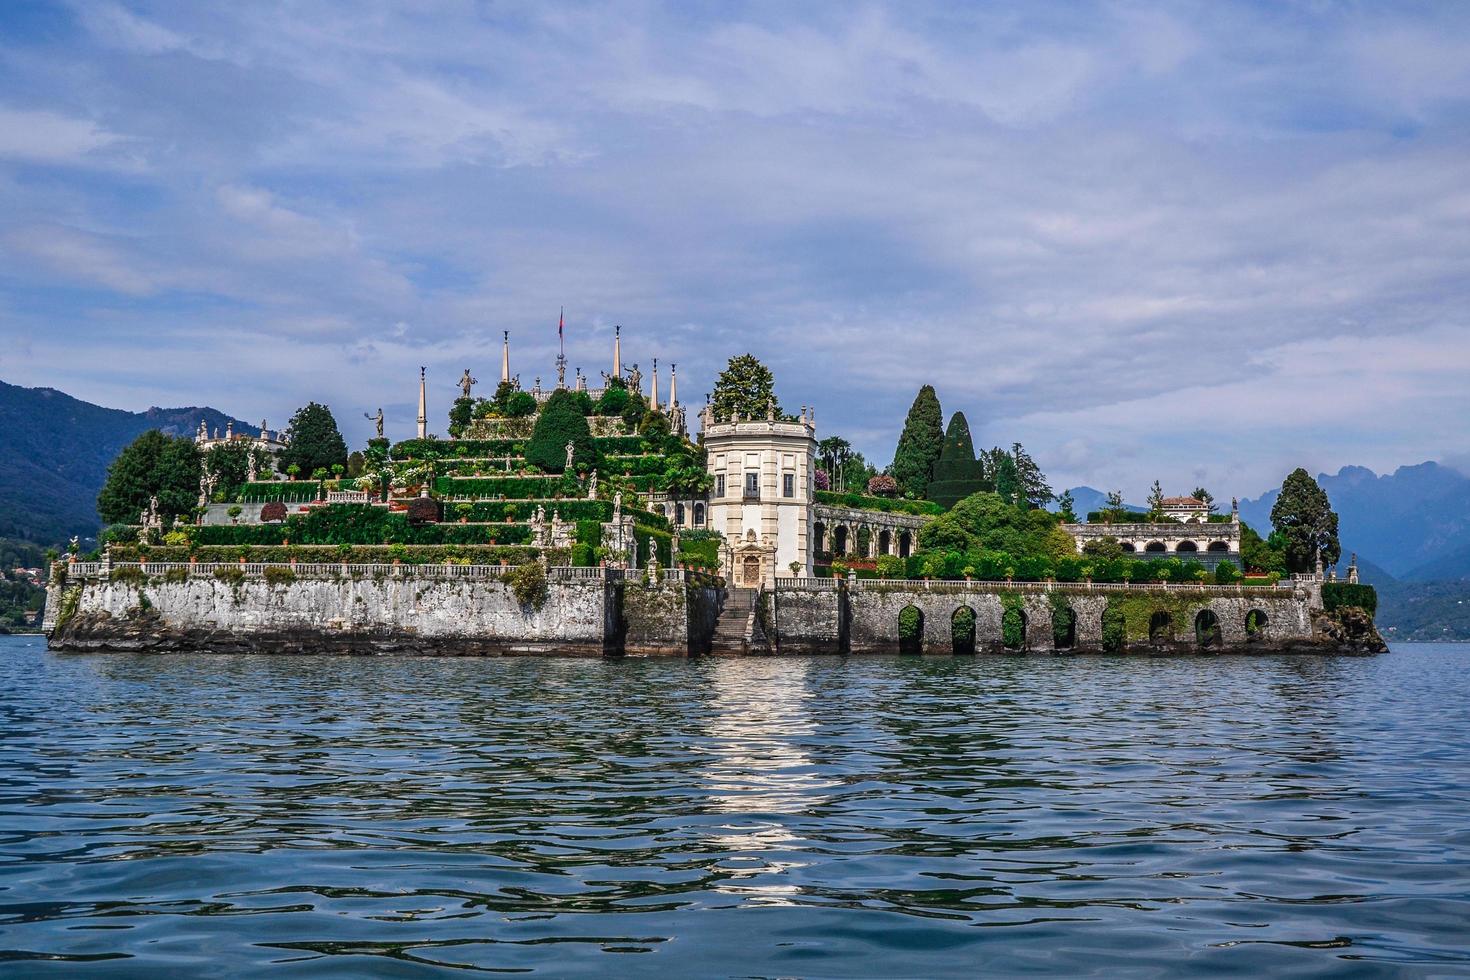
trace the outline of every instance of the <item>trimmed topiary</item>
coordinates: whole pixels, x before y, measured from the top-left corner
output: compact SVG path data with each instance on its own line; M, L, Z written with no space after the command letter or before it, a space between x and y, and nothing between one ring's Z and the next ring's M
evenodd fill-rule
M423 496L410 499L406 512L409 521L414 524L437 523L442 520L442 505L438 499Z
M549 473L561 473L566 469L567 454L566 447L569 442L574 446L574 468L591 469L597 465L597 454L587 420L571 393L563 389L554 392L541 410L526 451L527 462Z

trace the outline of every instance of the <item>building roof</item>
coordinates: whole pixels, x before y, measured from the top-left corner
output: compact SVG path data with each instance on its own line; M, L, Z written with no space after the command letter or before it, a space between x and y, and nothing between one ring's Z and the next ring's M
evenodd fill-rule
M1162 502L1163 507L1184 508L1204 508L1208 505L1204 501L1194 497L1165 497Z

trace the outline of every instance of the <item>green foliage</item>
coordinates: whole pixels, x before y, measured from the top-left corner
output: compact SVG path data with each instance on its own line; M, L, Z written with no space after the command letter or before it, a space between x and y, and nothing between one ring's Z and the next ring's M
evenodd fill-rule
M1066 490L1058 499L1058 515L1064 523L1073 524L1078 523L1078 518L1075 512L1075 501L1070 490Z
M1241 527L1241 556L1246 568L1269 573L1285 574L1287 570L1287 561L1284 537L1273 531L1269 540L1263 540L1254 529L1242 522Z
M814 491L815 502L864 510L931 516L943 513L943 509L932 501L894 499L878 497L852 492Z
M944 434L942 428L942 412L934 387L923 385L910 408L895 451L892 474L905 494L918 499L925 497L944 443Z
M927 490L928 499L947 509L971 494L989 489L982 464L976 458L967 420L962 412L956 412L951 418L939 457L935 464Z
M1111 535L1106 535L1101 538L1087 540L1083 545L1083 554L1090 558L1106 561L1120 560L1126 554L1118 538Z
M1378 602L1376 589L1371 585L1340 582L1329 582L1322 585L1322 593L1324 609L1329 612L1349 607L1355 607L1363 610L1371 616L1376 613Z
M154 547L149 549L145 560L165 562L187 562L192 556L202 563L234 563L243 558L248 562L277 563L295 561L306 563L386 564L396 557L406 564L517 564L541 554L543 550L527 545L309 545L282 545L278 542L274 545L216 545L181 548ZM113 547L114 560L120 562L136 561L141 557L137 545ZM551 565L565 564L569 556L569 549L545 549Z
M158 496L160 510L166 521L193 513L197 502L201 461L200 454L193 439L186 437L171 437L151 428L140 435L120 453L109 468L106 480L97 500L97 510L105 522L135 524L153 496Z
M973 609L966 606L957 610L954 614L951 621L953 652L958 653L968 653L974 651L976 627L976 615Z
M242 585L245 578L245 570L237 565L223 565L214 569L213 576L216 580L235 586Z
M212 446L204 458L204 465L209 472L217 477L214 494L217 501L233 499L245 483L249 474L251 453L256 456L257 469L268 473L271 462L269 454L261 450L254 450L245 442L234 442Z
M247 483L240 486L235 497L248 501L281 501L289 503L302 503L318 499L322 490L320 481L272 481Z
M997 493L981 492L972 495L959 502L951 510L925 525L918 534L921 548L951 551L997 551L1019 556L1036 555L1058 558L1076 552L1072 539L1058 528L1056 516L1042 510L1024 510L1004 500Z
M529 463L551 473L561 473L565 468L567 442L574 443L574 467L590 470L598 465L598 457L587 420L567 390L558 390L552 394L541 411L526 450L526 458Z
M756 358L748 353L731 358L716 380L712 397L713 414L717 421L724 422L734 419L764 419L773 410L777 418L782 418L781 408L775 396L773 374Z
M514 544L529 540L529 529L524 525L505 525L412 523L407 514L390 512L386 508L363 504L332 504L288 517L284 523L265 525L205 525L195 529L195 541L201 545L275 545L285 540L304 545L376 545L388 543L431 545L458 544L468 545L487 544L492 536L500 544Z
M346 474L349 479L354 479L362 475L364 471L366 462L364 454L359 451L354 451L349 455L346 467Z
M906 652L911 649L916 652L922 641L922 613L915 606L906 606L900 611L899 620L899 630L900 648Z
M1007 648L1015 650L1024 649L1026 642L1026 616L1019 596L1009 595L1001 595L1003 607L1001 627L1003 645Z
M1110 603L1105 609L1102 616L1101 645L1103 652L1111 654L1120 654L1125 652L1127 644L1126 619L1123 611Z
M1160 481L1156 479L1151 486L1148 499L1149 506L1146 518L1151 522L1157 522L1164 519L1164 496Z
M279 454L277 462L282 472L289 472L288 467L293 465L299 467L299 472L310 473L317 469L347 462L347 447L329 407L312 401L297 411L288 425L289 445Z
M278 565L273 565L266 568L263 573L265 581L272 586L292 584L296 580L296 574L291 568Z
M1216 584L1229 585L1239 582L1244 576L1232 561L1221 561L1216 567L1214 573L1214 580Z
M1319 557L1324 565L1336 564L1342 550L1338 537L1338 515L1331 509L1327 494L1303 468L1298 468L1286 477L1270 515L1274 529L1284 536L1287 567L1294 572L1313 572Z
M449 413L448 433L453 438L459 438L472 420L475 406L475 402L473 398L462 396L454 401Z
M626 386L621 379L609 379L608 383L593 409L593 414L600 416L620 416L629 403L630 397Z
M524 607L538 609L544 604L549 592L546 574L538 561L527 561L508 572L506 577L518 602Z
M885 578L902 578L905 574L905 560L895 555L880 555L876 560L876 570L879 576Z
M1020 504L1023 498L1022 486L1014 458L999 448L990 450L989 457L991 462L990 479L996 494L1009 505L1016 506Z
M529 417L535 414L538 408L538 404L534 396L527 392L518 390L511 393L507 400L503 414L508 418L522 418Z
M578 542L573 545L571 551L571 562L572 566L587 567L595 565L595 547L584 543Z

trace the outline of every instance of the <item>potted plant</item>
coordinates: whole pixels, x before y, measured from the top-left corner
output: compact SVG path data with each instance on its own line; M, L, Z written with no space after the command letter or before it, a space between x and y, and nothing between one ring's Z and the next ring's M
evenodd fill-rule
M228 508L227 513L231 520L232 524L238 524L240 516L243 512L243 508L237 504Z
M790 562L788 566L792 577L799 577L803 567L803 563L799 560Z
M967 565L962 570L962 574L967 582L973 581L973 577L975 573L975 568L971 565Z

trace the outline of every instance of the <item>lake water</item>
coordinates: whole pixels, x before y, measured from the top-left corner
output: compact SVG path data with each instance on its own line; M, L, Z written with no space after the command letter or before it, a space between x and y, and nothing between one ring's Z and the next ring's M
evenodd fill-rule
M924 658L698 660L382 659L47 654L38 638L0 638L0 976L460 976L476 971L571 976L714 976L1239 975L1470 976L1470 646L1404 646L1378 658Z

